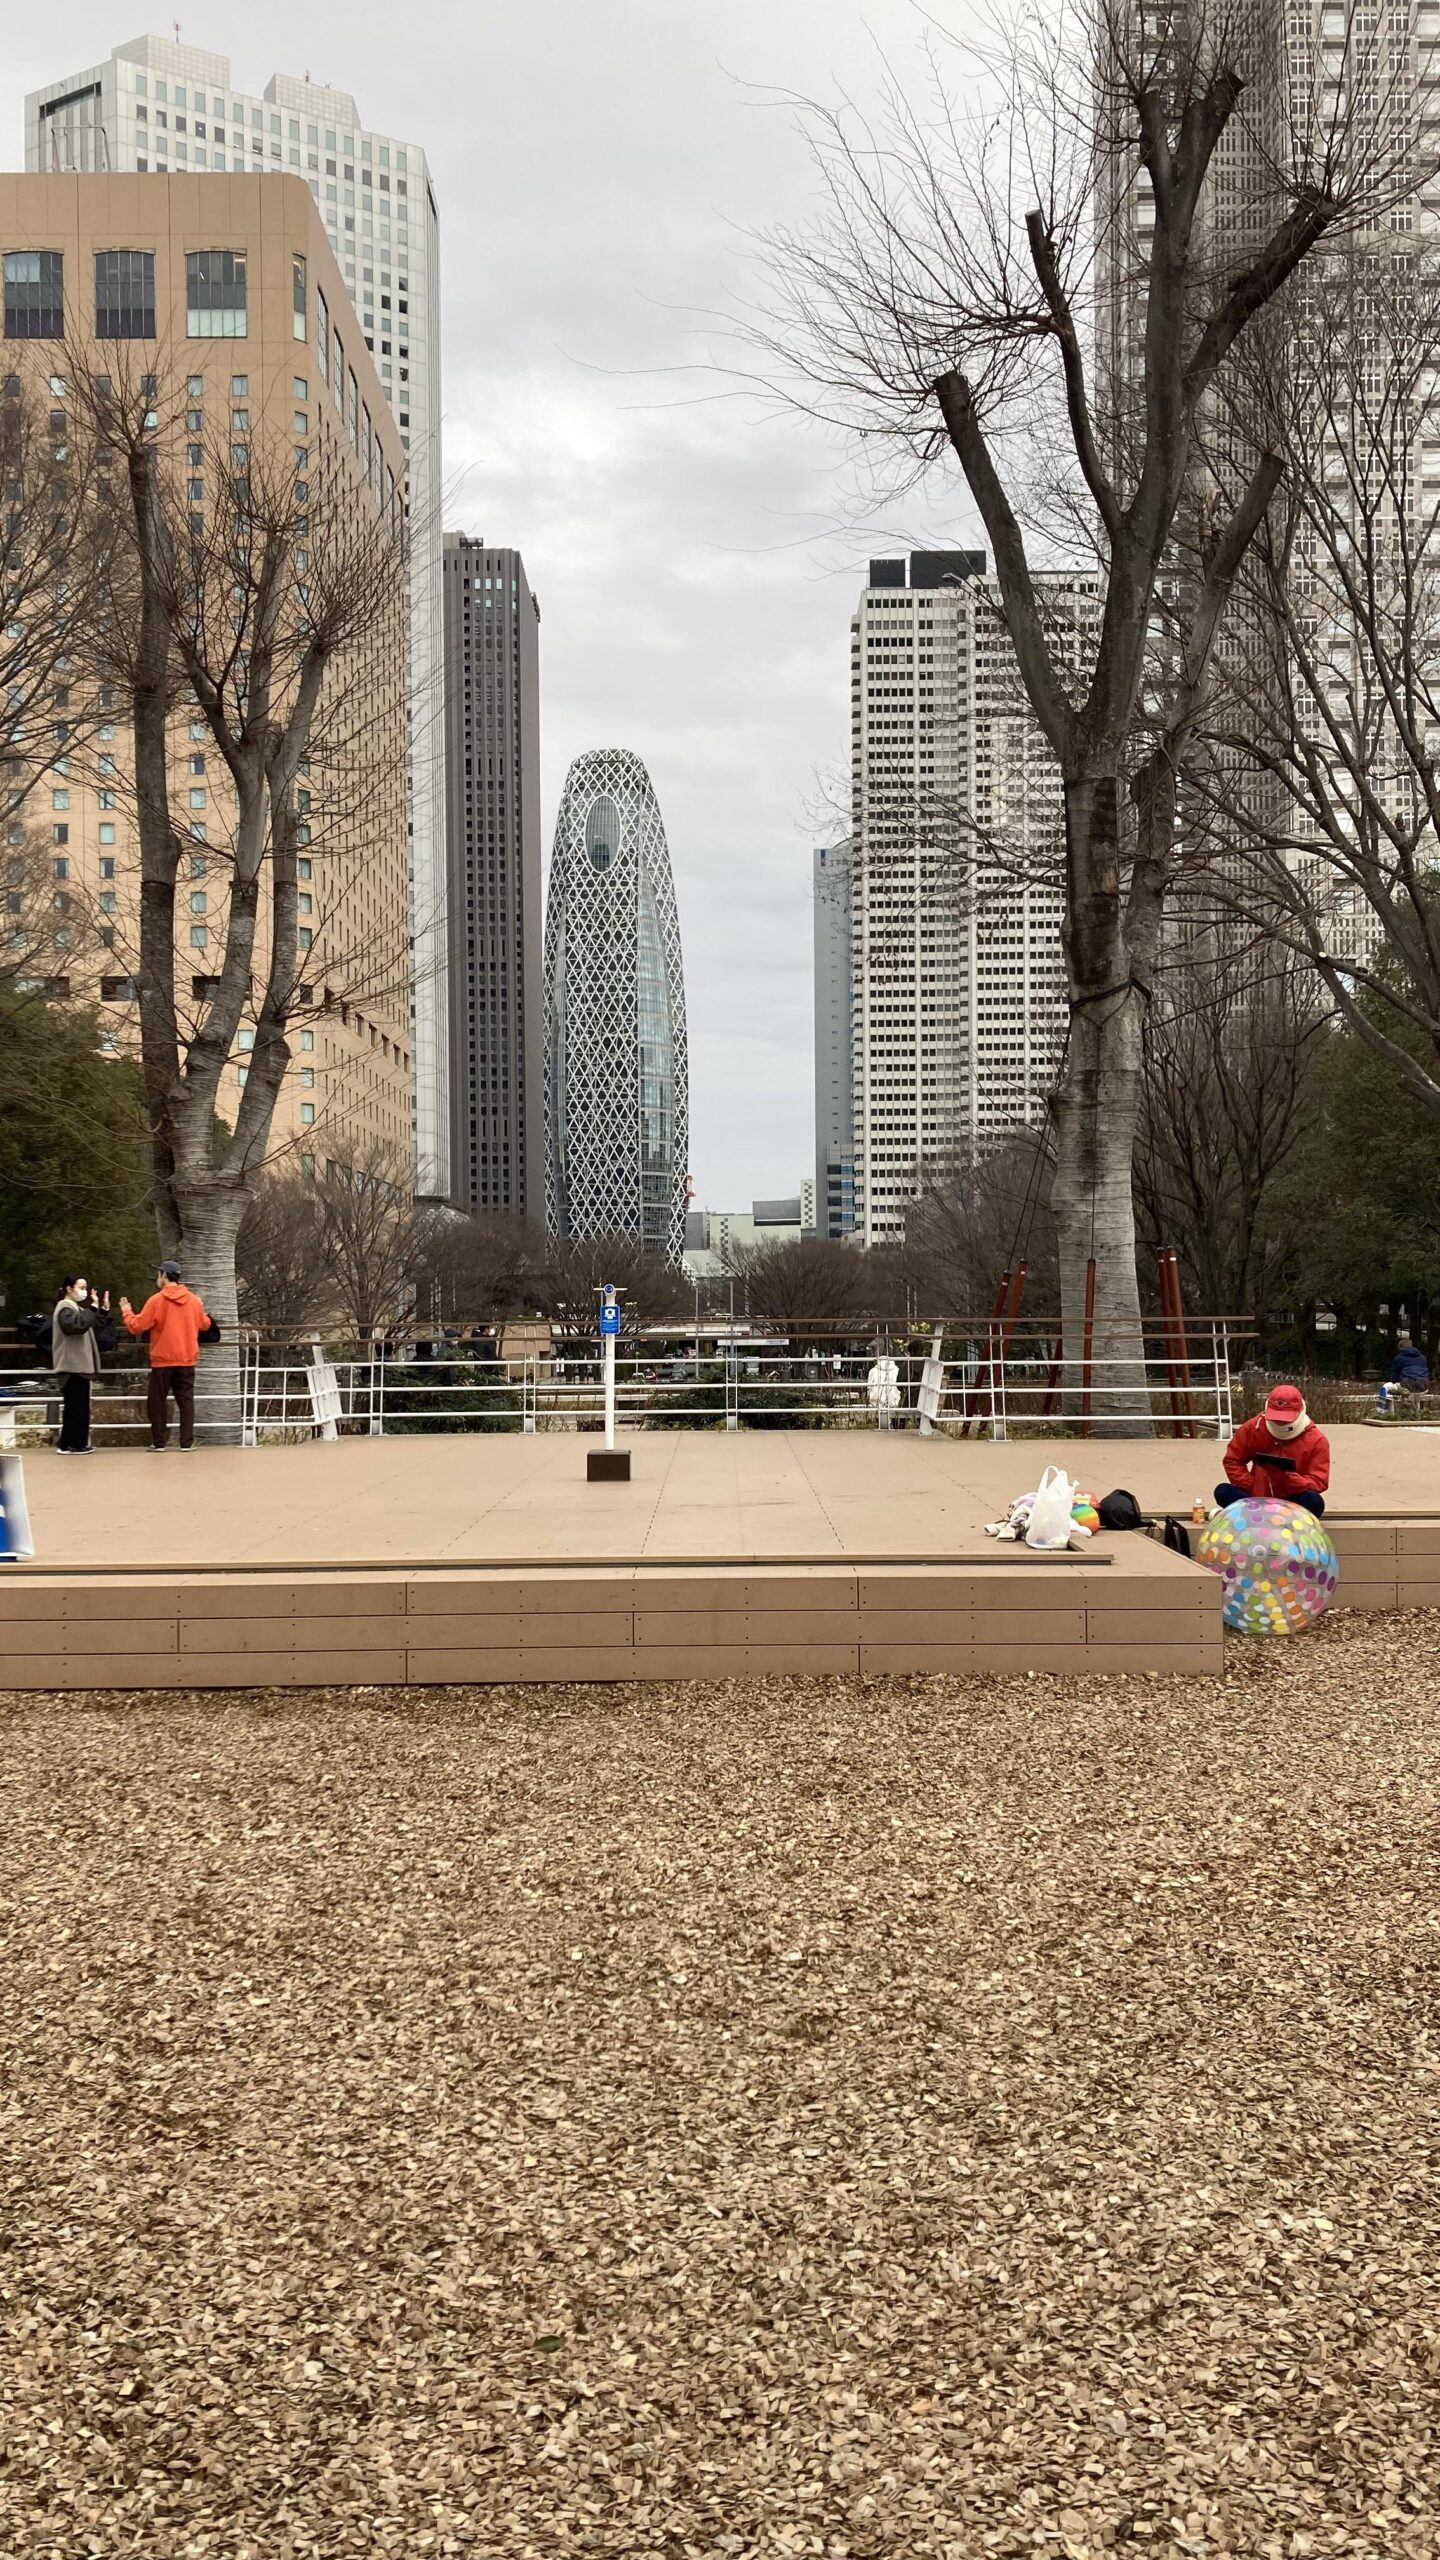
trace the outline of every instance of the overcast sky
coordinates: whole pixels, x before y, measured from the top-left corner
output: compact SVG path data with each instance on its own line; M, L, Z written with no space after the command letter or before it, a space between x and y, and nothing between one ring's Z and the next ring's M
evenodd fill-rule
M546 845L568 761L584 748L623 744L646 760L667 826L684 942L690 1030L691 1162L701 1203L718 1208L791 1192L813 1167L810 851L820 790L849 764L848 621L869 548L967 539L960 495L937 484L929 516L870 528L852 519L843 457L820 433L677 373L721 343L706 319L754 291L754 228L804 214L810 173L789 112L754 95L768 88L873 100L884 72L913 64L924 21L908 0L465 0L214 0L181 10L182 40L230 53L236 85L258 91L277 68L351 90L362 119L426 147L441 211L446 523L521 550L541 604L541 717ZM91 0L35 11L6 9L5 158L23 167L23 93L172 20Z

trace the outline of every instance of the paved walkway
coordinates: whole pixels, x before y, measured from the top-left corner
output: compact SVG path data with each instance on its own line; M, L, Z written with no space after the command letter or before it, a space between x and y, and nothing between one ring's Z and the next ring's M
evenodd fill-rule
M1096 1493L1127 1485L1147 1509L1182 1509L1211 1492L1221 1470L1217 1442L982 1444L896 1433L830 1431L801 1433L658 1433L634 1437L630 1486L588 1486L583 1475L587 1440L573 1435L400 1437L235 1451L197 1449L194 1453L100 1450L81 1469L45 1450L25 1458L38 1561L91 1565L626 1559L839 1559L962 1555L984 1547L983 1527L1054 1458ZM1333 1430L1333 1510L1354 1519L1440 1517L1440 1433L1346 1426Z

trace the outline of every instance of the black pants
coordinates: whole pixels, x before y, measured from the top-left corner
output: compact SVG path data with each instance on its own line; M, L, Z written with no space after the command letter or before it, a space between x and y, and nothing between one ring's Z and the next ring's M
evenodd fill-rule
M1298 1488L1282 1497L1304 1508L1318 1518L1325 1514L1325 1501L1321 1494L1307 1488ZM1227 1481L1216 1487L1215 1499L1225 1508L1248 1498L1244 1489Z
M92 1378L89 1374L62 1373L60 1381L62 1413L58 1447L71 1451L84 1451L89 1447L90 1439Z
M183 1450L194 1445L195 1370L193 1366L152 1367L150 1372L147 1405L152 1446L164 1448L168 1434L168 1397L173 1394L177 1408L179 1424L179 1444Z

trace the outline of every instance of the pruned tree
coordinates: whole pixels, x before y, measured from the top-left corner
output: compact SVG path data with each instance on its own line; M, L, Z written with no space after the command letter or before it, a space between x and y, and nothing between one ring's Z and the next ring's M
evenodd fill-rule
M177 1257L223 1325L237 1313L235 1248L246 1207L265 1163L296 1015L320 999L301 992L314 967L305 945L324 919L301 929L301 862L326 881L331 912L343 912L348 887L367 857L367 828L403 824L403 729L383 737L372 715L376 691L397 693L403 656L404 543L398 512L377 506L344 446L322 435L300 460L280 436L208 444L202 506L187 488L182 386L118 372L92 380L86 397L98 451L114 477L123 540L116 549L97 652L102 673L118 688L132 728L140 909L137 971L141 1054L149 1104L156 1212L162 1250ZM223 833L207 828L203 858L177 804L174 722L197 721L223 772L231 811ZM204 975L192 979L181 887L191 857L217 880ZM221 1080L244 1022L251 1042L233 1127L220 1123ZM402 947L363 953L368 982L400 987L407 963ZM224 1415L225 1375L219 1374L214 1409Z
M921 471L945 455L956 461L993 556L1001 608L1029 703L1060 769L1064 806L1064 953L1070 1032L1054 1105L1056 1214L1066 1335L1079 1338L1087 1259L1095 1259L1095 1347L1120 1401L1135 1405L1140 1318L1131 1181L1141 1102L1143 1028L1175 866L1178 786L1236 576L1283 475L1283 456L1268 446L1252 452L1239 488L1218 493L1201 471L1201 438L1247 330L1326 239L1419 176L1371 117L1287 77L1282 16L1254 0L1151 13L1119 0L1073 0L1015 21L1002 59L974 63L973 110L960 113L939 78L927 113L892 89L878 124L860 128L846 111L805 107L824 209L812 226L772 242L770 308L750 329L767 379L806 411L850 431L873 461ZM1056 654L1038 592L1036 559L1060 546L1095 563L1098 591L1093 650L1079 682ZM1387 56L1373 38L1373 69L1388 86Z

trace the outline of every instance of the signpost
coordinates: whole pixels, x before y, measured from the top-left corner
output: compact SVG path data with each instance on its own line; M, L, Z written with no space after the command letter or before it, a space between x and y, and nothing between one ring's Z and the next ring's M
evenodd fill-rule
M604 1402L604 1451L587 1453L587 1481L628 1482L630 1477L630 1454L615 1450L616 1381L616 1344L621 1330L621 1310L617 1289L607 1284L599 1292L599 1328L601 1341Z

